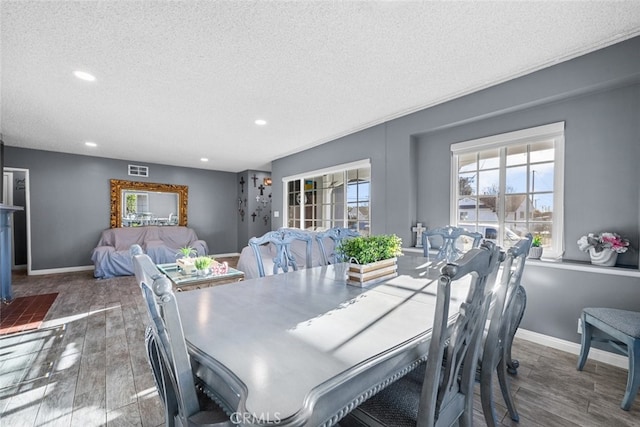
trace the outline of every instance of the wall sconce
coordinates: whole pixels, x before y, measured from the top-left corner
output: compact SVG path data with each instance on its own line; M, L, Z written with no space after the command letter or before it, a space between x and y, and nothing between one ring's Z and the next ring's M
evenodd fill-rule
M272 179L269 177L267 177L263 179L263 184L266 186L271 186L272 184Z

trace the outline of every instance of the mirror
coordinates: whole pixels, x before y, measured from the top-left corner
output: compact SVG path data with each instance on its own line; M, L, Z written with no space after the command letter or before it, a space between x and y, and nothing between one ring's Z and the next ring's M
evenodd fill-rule
M111 207L110 228L156 225L169 226L174 225L187 226L188 186L129 181L112 179L110 183Z

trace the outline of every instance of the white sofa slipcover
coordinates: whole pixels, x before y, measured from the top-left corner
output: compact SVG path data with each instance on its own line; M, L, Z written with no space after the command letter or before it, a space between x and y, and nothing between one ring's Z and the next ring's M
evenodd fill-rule
M178 226L147 226L143 227L135 227L115 228L104 230L96 247L92 252L91 258L95 266L94 277L99 278L107 278L118 276L134 274L133 263L129 252L131 245L136 244L140 245L145 253L157 264L170 263L175 262L178 249L182 247L189 246L195 249L199 256L208 254L208 247L205 241L199 240L194 230L186 227Z

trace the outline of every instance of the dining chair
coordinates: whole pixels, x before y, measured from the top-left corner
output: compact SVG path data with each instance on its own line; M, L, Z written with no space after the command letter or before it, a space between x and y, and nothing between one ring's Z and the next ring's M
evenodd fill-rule
M194 378L177 305L170 280L159 271L148 255L138 253L137 247L132 249L135 276L140 286L151 323L146 329L145 340L147 356L159 394L165 408L165 425L169 427L178 426L193 426L230 427L234 425L222 409L196 389Z
M604 342L628 356L628 373L625 393L620 406L623 410L628 411L636 396L640 385L640 312L612 308L592 307L583 308L581 316L582 329L581 350L576 368L581 372L586 362L592 341Z
M315 238L320 249L323 264L326 265L344 261L336 251L339 247L340 243L346 238L353 237L358 237L360 234L355 230L339 227L335 227L322 232L316 233ZM330 238L333 242L333 245L330 252L326 248L325 241Z
M261 248L269 244L273 245L274 252L272 260L273 268L273 274L277 274L281 271L285 273L289 271L289 267L294 271L298 269L298 262L292 253L291 246L294 241L299 241L304 242L306 250L305 262L306 266L312 266L312 238L310 234L301 230L287 229L280 229L280 230L268 232L260 237L252 237L248 243L253 250L258 269L259 276L264 278L265 272L263 256L268 255Z
M473 414L473 393L478 355L491 295L484 290L499 265L501 257L500 248L491 242L485 242L478 248L473 248L454 264L448 264L442 267L437 286L436 307L431 338L426 363L421 363L418 368L382 390L353 410L340 424L346 426L411 426L432 427L451 426L457 421L463 426L471 426ZM465 301L461 304L454 324L450 327L450 300L451 286L456 286L455 281L466 275L471 275L471 284Z
M527 257L532 240L532 234L527 234L524 239L521 239L507 251L505 260L502 264L502 271L499 282L494 286L489 317L489 326L485 336L480 359L478 376L480 383L480 392L482 408L486 423L488 427L495 427L498 423L493 402L493 386L494 372L497 375L501 392L512 420L518 422L519 418L516 407L511 395L507 374L507 364L510 360L513 337L515 333L514 324L518 324L522 316L521 312L516 312L518 291Z
M483 237L481 233L468 231L464 228L452 226L446 226L424 231L422 234L422 241L424 256L431 259L430 248L431 250L431 239L435 237L441 239L441 245L439 246L438 251L434 258L435 261L453 262L460 258L465 252L458 247L464 238L472 238L471 248L477 248L480 244Z

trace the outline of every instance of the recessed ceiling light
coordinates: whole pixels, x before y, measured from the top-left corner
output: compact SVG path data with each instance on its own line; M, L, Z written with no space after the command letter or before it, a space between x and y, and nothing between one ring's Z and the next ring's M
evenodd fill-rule
M261 126L266 125L267 123L267 121L263 119L257 119L256 121L255 119L255 124Z
M204 158L204 157L200 159L202 162L208 162L209 159L208 158Z
M96 77L86 72L77 70L73 72L74 76L75 76L80 79L83 80L92 82L96 80Z
M84 143L86 144L85 145L89 147L97 147L97 144L94 142L88 141Z

